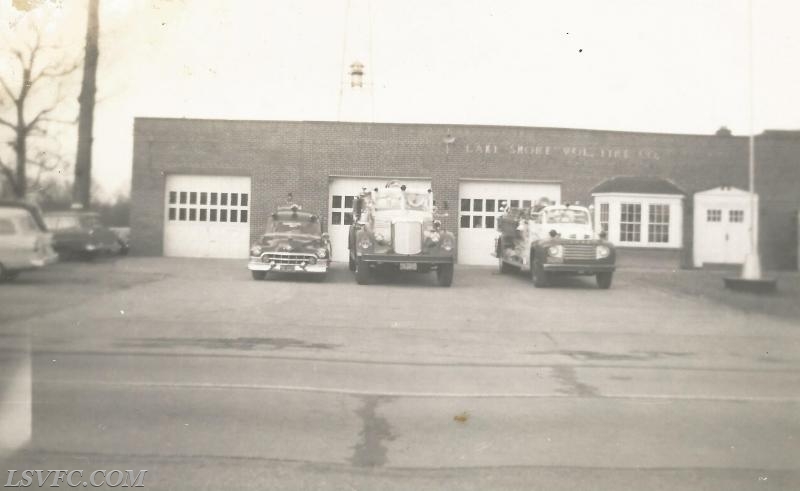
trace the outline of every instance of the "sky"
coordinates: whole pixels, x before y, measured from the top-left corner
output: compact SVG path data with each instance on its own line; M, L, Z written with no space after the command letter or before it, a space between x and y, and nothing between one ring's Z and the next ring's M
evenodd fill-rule
M107 197L130 190L134 117L170 117L275 120L341 120L340 97L347 67L355 58L364 63L373 121L380 122L506 125L672 133L711 134L724 124L739 136L750 133L749 82L753 74L753 127L756 133L768 129L800 129L800 32L794 24L800 17L800 3L795 0L561 0L280 0L100 0L100 58L93 152L94 177ZM37 0L43 4L22 12L12 5L25 0L0 0L0 35L10 44L26 38L35 25L67 56L80 57L85 43L86 0ZM76 117L80 78L78 70L61 91L71 95L62 109L65 117ZM59 150L74 161L76 135L73 126L58 128ZM4 56L0 75L13 76L12 63ZM751 71L748 26L753 25L753 62Z

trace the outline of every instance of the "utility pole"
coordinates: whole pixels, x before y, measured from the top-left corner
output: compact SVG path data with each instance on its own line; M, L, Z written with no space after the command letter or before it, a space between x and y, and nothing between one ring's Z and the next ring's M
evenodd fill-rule
M79 114L78 140L73 189L73 204L81 204L85 210L89 208L91 201L91 182L93 130L93 113L95 104L96 86L96 76L99 54L98 42L99 34L99 20L98 16L99 0L89 0L83 80L79 100L80 107Z

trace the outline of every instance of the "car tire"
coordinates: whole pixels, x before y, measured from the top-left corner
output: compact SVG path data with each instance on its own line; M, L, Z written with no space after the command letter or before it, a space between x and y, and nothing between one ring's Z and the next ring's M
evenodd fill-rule
M613 272L605 272L603 273L597 273L596 278L598 288L603 289L609 289L612 283L613 277Z
M267 272L265 271L252 270L251 273L253 280L260 281L265 279L267 275Z
M542 263L538 258L532 257L531 260L531 278L533 283L535 287L539 288L543 288L549 286L549 280L548 273L546 272Z
M453 264L440 264L437 268L436 272L438 284L443 287L450 287L452 283L454 274L454 268Z
M370 280L370 273L369 264L363 260L355 259L355 274L356 282L360 285L365 285L369 284Z

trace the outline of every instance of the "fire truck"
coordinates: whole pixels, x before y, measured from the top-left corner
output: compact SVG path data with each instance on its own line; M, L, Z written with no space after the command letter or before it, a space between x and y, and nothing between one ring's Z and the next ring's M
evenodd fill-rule
M368 284L376 270L397 271L415 271L419 273L435 272L439 286L450 287L453 277L456 242L454 234L444 229L441 221L437 219L431 189L411 189L395 181L391 181L383 188L365 189L355 201L353 213L354 220L349 231L349 266L358 284Z
M595 275L599 289L607 289L611 286L615 265L615 248L606 238L605 232L596 233L592 225L591 214L588 208L566 204L527 208L509 208L499 220L498 227L500 234L496 239L495 250L501 274L522 271L529 273L536 288L549 286L553 276L562 274L573 275Z

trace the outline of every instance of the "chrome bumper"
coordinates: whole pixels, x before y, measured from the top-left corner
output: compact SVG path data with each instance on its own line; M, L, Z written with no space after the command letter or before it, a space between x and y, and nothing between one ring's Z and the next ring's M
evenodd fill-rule
M30 260L30 263L33 267L40 268L50 264L52 264L58 261L59 257L57 253L53 253L40 257L34 258Z
M304 266L297 265L277 264L271 264L262 262L259 258L255 260L251 260L248 264L248 269L252 271L278 272L283 273L325 273L327 270L328 264L327 260L313 264L308 264Z

